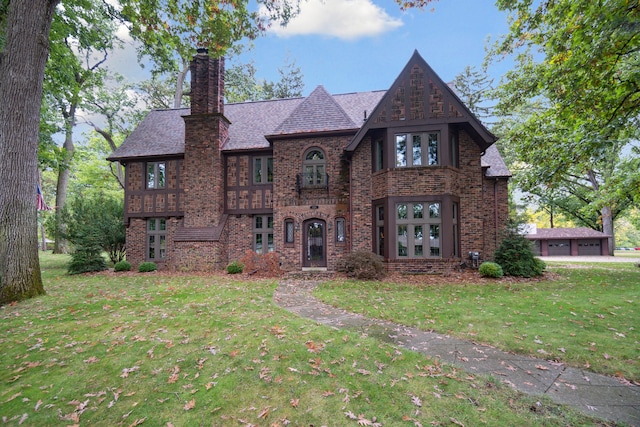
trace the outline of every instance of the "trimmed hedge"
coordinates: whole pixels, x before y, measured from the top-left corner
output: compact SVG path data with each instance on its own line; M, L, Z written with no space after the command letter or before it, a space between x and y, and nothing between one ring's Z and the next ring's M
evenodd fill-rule
M478 271L481 276L484 277L498 278L503 277L504 273L500 265L496 263L492 262L483 262L480 266Z
M132 264L127 261L118 261L114 266L114 271L117 272L126 271L130 271L132 268Z
M140 272L151 272L157 270L157 265L153 262L144 262L139 265L138 270Z

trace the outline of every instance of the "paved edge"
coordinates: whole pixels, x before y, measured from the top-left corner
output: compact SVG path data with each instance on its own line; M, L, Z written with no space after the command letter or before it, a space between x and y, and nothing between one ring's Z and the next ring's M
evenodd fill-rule
M279 306L293 313L331 327L343 329L374 328L376 332L375 337L408 350L417 351L426 355L457 366L471 373L490 375L519 391L532 395L546 395L557 403L569 405L591 416L628 424L632 426L640 426L640 387L622 381L618 379L570 367L560 363L514 354L498 350L493 347L400 325L391 322L373 319L330 306L312 296L313 289L322 281L291 279L280 280L274 294L274 302Z

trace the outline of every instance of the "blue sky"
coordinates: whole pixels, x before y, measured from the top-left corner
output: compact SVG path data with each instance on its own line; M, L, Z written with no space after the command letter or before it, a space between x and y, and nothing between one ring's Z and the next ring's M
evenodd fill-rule
M468 65L479 66L483 63L488 36L493 40L508 31L507 14L499 11L491 0L444 0L435 2L425 10L414 9L403 12L393 0L310 0L302 3L300 15L285 28L274 26L266 35L253 41L253 49L239 57L242 62L254 61L259 78L275 81L279 80L278 69L288 60L294 60L304 75L305 86L304 95L308 95L317 85L323 85L331 94L388 89L409 59L414 50L418 51L444 81L450 81ZM507 64L499 63L488 70L498 80L506 70Z
M252 42L253 48L237 58L230 58L227 64L253 62L257 70L257 78L273 81L279 80L278 68L293 60L303 73L305 85L303 95L307 95L319 85L323 85L332 94L388 89L416 49L445 82L449 82L468 65L479 67L483 62L488 38L495 40L508 31L507 14L497 10L493 0L435 0L426 10L412 9L402 12L394 0L304 0L301 4L301 13L284 29L275 24L267 33ZM131 40L123 26L119 36L127 42L127 48L113 53L109 62L111 69L120 73L132 82L148 78L148 71L139 67ZM511 61L494 65L488 69L496 84L510 65Z

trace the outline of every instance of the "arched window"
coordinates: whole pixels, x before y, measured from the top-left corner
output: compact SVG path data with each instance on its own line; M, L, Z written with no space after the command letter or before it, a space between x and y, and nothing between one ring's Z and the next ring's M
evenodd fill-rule
M311 148L305 152L303 162L303 178L302 182L305 187L320 186L326 186L327 175L326 174L326 160L324 152L318 148Z

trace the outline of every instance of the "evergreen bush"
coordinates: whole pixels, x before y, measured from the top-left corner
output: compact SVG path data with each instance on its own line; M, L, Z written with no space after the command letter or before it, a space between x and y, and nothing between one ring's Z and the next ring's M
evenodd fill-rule
M533 277L542 275L546 267L544 262L534 256L532 243L522 235L517 233L516 228L507 231L494 255L494 261L501 266L505 275L521 277Z
M382 257L370 251L357 251L347 255L337 263L337 270L345 273L349 277L361 280L379 280L385 277L386 273Z
M500 265L496 263L492 262L483 262L479 268L479 274L483 277L499 278L504 275L503 271Z
M126 271L130 271L132 268L132 264L127 261L118 261L114 266L114 271L117 272Z
M84 245L77 246L71 256L71 260L67 267L68 274L78 274L92 272L102 271L107 269L106 261L102 255L102 247L92 242L91 239L87 239Z
M146 272L151 272L157 270L157 265L153 262L144 262L139 265L138 270L138 271L143 273Z
M243 272L244 266L241 262L237 261L232 261L231 263L227 265L226 269L228 274L239 274Z

